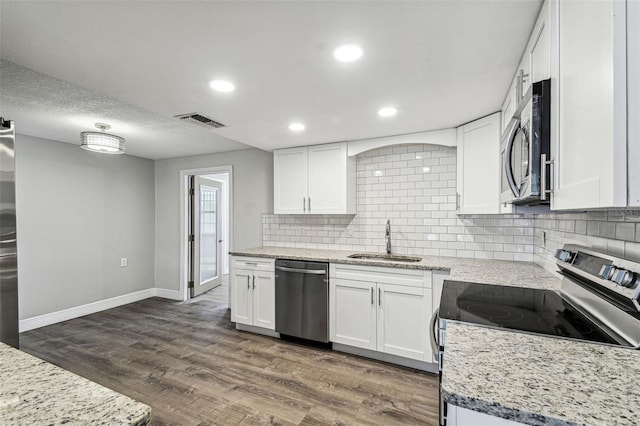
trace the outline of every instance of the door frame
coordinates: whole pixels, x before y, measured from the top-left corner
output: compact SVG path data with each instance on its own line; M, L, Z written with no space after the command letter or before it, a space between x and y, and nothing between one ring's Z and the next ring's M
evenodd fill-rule
M188 252L187 248L189 231L188 210L188 204L187 199L190 175L203 175L221 173L229 173L229 187L228 191L229 195L229 251L233 251L233 236L234 232L233 219L234 216L233 211L234 206L233 199L233 167L229 165L227 166L216 166L204 168L190 169L181 170L179 183L180 187L180 219L179 224L180 246L180 266L179 295L183 301L188 300L188 278L189 268L187 267L188 261ZM229 295L229 306L231 301Z

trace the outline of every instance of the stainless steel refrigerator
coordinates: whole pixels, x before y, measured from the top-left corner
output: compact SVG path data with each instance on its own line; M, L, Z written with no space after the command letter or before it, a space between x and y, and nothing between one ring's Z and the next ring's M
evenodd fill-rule
M15 180L15 135L13 122L0 117L0 341L15 347L19 348L18 321L18 284L17 251Z

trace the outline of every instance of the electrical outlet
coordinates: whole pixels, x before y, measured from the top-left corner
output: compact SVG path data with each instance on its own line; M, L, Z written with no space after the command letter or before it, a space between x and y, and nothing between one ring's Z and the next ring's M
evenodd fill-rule
M124 258L121 258L120 262L120 266L123 267L127 267L128 265L128 260L125 256Z

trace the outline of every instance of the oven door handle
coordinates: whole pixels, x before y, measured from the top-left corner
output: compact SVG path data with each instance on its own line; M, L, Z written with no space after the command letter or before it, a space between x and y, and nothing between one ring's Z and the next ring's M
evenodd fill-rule
M439 345L436 328L438 320L439 307L434 312L431 319L429 324L430 330L430 335L432 351L434 356L438 360L439 352Z

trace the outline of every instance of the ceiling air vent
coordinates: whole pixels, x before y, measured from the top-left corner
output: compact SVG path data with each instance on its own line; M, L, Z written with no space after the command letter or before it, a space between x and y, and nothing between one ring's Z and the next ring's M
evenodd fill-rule
M197 113L191 113L187 114L176 115L175 117L182 120L202 125L216 128L225 127L225 125L202 115Z

